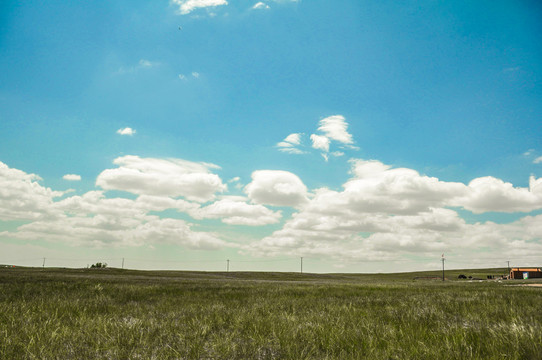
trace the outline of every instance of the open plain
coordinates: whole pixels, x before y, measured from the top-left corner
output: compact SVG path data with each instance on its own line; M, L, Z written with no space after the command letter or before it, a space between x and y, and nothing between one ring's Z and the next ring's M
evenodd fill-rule
M440 273L362 274L330 274L143 271L112 269L65 269L1 268L0 273L0 359L403 359L542 359L542 287L511 286L535 281L480 281L456 280L459 273L481 278L487 274L502 275L503 269L447 271L447 281L434 280Z

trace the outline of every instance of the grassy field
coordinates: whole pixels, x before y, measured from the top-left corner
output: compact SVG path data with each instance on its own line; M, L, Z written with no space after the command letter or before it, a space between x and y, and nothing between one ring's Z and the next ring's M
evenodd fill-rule
M421 279L442 274L438 272L371 275L343 274L156 272L112 269L48 269L2 268L0 272L0 359L542 359L542 287L515 286L534 281L456 281L458 273L482 278L503 274L503 269L447 271L448 281Z

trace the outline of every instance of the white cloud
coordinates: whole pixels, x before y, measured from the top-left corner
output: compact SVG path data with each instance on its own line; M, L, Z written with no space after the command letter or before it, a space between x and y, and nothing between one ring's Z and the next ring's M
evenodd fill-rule
M134 73L135 72L142 69L148 69L159 66L161 62L147 60L145 59L140 59L136 66L125 67L123 66L118 69L117 73L120 74Z
M65 192L54 191L49 188L44 187L37 182L42 179L34 174L29 174L17 169L10 168L2 162L0 162L0 220L26 220L44 218L55 216L55 212L52 206L54 198L62 196Z
M200 76L201 75L197 72L193 72L191 73L194 78L199 78Z
M278 212L274 212L267 208L261 205L248 204L242 200L229 198L227 199L220 200L210 205L200 209L193 213L194 218L201 219L206 218L219 219L223 222L228 224L237 225L260 226L279 222L281 215L280 211Z
M542 156L539 157L533 160L533 163L537 164L542 163Z
M342 192L323 188L315 190L313 195L285 224L281 229L245 248L255 255L281 255L329 256L344 260L393 260L405 255L430 256L454 249L457 253L464 251L466 256L470 252L491 249L496 252L514 250L514 244L528 247L542 256L542 226L529 216L511 225L500 225L489 222L485 223L467 224L450 206L462 207L474 212L498 211L503 212L529 211L542 208L542 180L531 177L529 189L515 187L496 178L477 178L467 185L460 183L443 181L420 174L414 170L405 168L393 168L375 160L352 160L352 177L344 184ZM537 219L542 220L540 214Z
M298 207L304 204L308 201L308 195L306 187L297 175L287 171L271 170L260 170L252 173L252 182L245 187L245 191L249 197L254 203L276 206L287 206Z
M65 180L72 181L79 181L81 180L81 176L76 174L67 174L63 176L64 181Z
M320 119L318 130L325 134L326 137L344 144L353 144L352 135L347 132L348 125L345 120L344 116L340 115L334 115L321 120Z
M157 65L159 63L148 61L150 60L142 59L139 62L139 66L143 68L149 68Z
M244 185L240 182L240 177L234 177L228 181L229 184L233 184L233 186L237 189L242 189Z
M347 132L348 125L343 115L333 115L319 121L319 126L317 130L322 134L311 134L310 139L312 143L312 148L322 151L321 155L327 162L330 154L335 157L343 156L345 152L335 150L330 153L330 148L332 141L341 143L341 148L345 148L357 150L360 149L353 145L352 135ZM299 149L299 145L301 144L301 133L294 133L289 135L282 141L277 143L278 151L296 154L303 154L307 152Z
M134 200L121 198L106 198L102 191L92 191L80 196L72 196L54 203L50 201L46 203L50 217L37 217L36 221L18 227L16 231L8 231L0 232L0 238L7 238L27 240L44 240L54 242L60 241L72 245L97 246L97 247L110 246L116 247L149 245L156 243L165 243L174 244L196 249L215 249L229 245L220 239L216 234L194 231L193 225L182 220L167 218L162 219L155 215L149 215L149 211L162 211L168 209L176 209L183 212L196 212L200 205L190 203L185 200L143 195Z
M312 146L313 148L321 150L325 152L329 152L330 140L326 136L322 136L314 134L313 133L310 137L310 138L312 142Z
M508 73L513 72L511 73L519 71L522 68L519 66L515 66L517 67L510 67L503 69L503 72Z
M117 134L124 135L133 136L136 132L137 131L129 127L124 127L126 128L121 128L116 131Z
M253 172L251 181L244 189L247 196L221 196L214 202L204 205L200 203L215 200L227 187L214 172L217 165L174 159L141 158L136 156L125 156L115 159L116 168L103 170L95 182L102 190L57 199L68 193L54 191L41 185L39 176L11 168L0 162L0 221L20 220L31 221L14 230L0 232L0 239L44 240L96 246L138 246L159 243L176 244L193 249L211 249L236 245L222 241L218 234L198 231L198 226L183 220L168 218L169 209L184 213L196 219L216 219L230 225L261 226L280 223L282 212L269 209L266 205L295 207L296 211L278 231L242 248L246 251L258 255L330 256L338 261L396 261L410 257L439 256L443 253L466 259L489 251L494 256L542 256L542 215L528 216L507 224L496 224L489 221L469 224L458 215L457 207L474 213L493 212L527 212L542 209L542 178L530 177L528 187L522 188L493 177L476 178L467 184L445 181L419 173L413 169L392 167L376 160L351 159L350 178L338 189L319 188L310 192L297 175L287 171L263 170ZM128 191L138 195L135 199L108 198L106 190ZM289 135L284 141L293 147L300 138ZM241 179L235 176L227 182L238 186Z
M262 2L258 2L251 8L256 9L270 9L270 7L266 4Z
M527 212L538 209L542 207L542 178L538 179L530 177L530 188L516 188L512 184L493 177L483 177L472 180L469 184L466 196L460 197L453 202L475 213L482 213L491 211L498 212Z
M183 74L179 74L178 77L180 80L185 80L186 78L187 77Z
M212 174L209 170L218 166L202 163L196 163L179 159L168 159L142 158L135 156L122 156L113 161L119 168L104 170L97 178L96 185L106 190L120 190L142 195L166 196L175 197L181 196L189 200L203 202L211 200L215 197L215 193L225 191L227 187L216 174Z
M530 149L528 150L522 154L525 156L529 156L534 153L534 149Z
M226 5L229 3L225 0L172 0L172 3L179 7L178 14L185 15L197 9Z
M135 219L121 216L113 218L109 216L99 215L92 216L63 217L48 221L37 221L18 227L17 231L9 232L0 232L0 237L7 237L26 240L44 240L54 242L61 241L73 245L96 246L100 247L107 246L121 247L130 246L139 246L158 243L174 244L196 249L216 249L226 246L225 242L219 239L215 234L193 231L190 224L182 220L167 218L161 219L157 216L146 216L140 219Z
M297 147L302 144L301 143L301 133L293 133L289 135L281 142L277 143L277 148L278 146L279 151L294 154L302 154L307 153Z
M300 145L301 141L301 133L293 133L289 135L283 140L287 143L289 143L295 145Z
M293 147L280 147L279 145L280 143L276 145L279 147L279 151L287 153L301 155L301 154L305 154L306 152L297 148Z

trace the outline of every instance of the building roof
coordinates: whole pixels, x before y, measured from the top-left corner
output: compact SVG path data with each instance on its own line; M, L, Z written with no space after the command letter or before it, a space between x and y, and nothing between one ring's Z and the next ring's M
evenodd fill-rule
M518 271L535 272L539 272L542 270L538 268L512 268L511 271Z

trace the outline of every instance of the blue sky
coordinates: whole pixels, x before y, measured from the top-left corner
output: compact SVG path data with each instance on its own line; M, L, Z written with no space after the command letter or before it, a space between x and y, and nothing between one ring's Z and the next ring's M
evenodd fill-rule
M126 1L87 3L3 1L0 12L0 263L41 266L44 256L50 266L82 266L102 260L119 267L123 257L127 267L223 270L228 258L232 270L298 271L301 255L307 272L393 271L438 268L443 252L451 267L505 266L507 259L518 265L539 265L542 254L542 46L540 42L542 7L537 1L422 2L290 0L250 1L202 0Z

